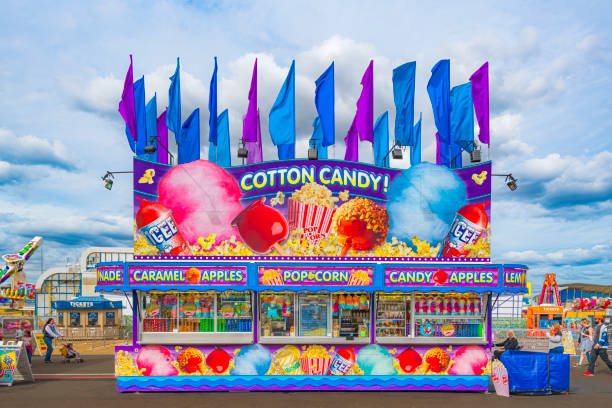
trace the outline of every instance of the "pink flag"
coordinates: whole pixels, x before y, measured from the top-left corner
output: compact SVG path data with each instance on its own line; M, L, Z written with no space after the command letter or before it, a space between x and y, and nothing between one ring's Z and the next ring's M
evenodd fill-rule
M256 142L257 138L257 131L259 124L259 120L257 104L257 58L255 61L252 77L248 98L249 102L247 112L244 118L243 125L243 138L248 142Z
M489 144L490 139L489 126L489 92L488 69L488 62L485 62L470 78L472 86L472 97L476 116L479 126L479 139L482 143Z
M162 164L168 164L168 154L167 150L168 146L168 130L166 120L167 109L165 109L157 119L156 128L157 126L157 161Z
M353 161L359 161L358 148L359 144L358 133L356 125L357 119L356 115L353 121L345 138L346 149L345 154L344 160Z
M135 113L135 104L133 78L133 65L132 56L130 53L130 65L125 78L121 101L120 100L118 110L125 122L133 139L137 140L136 116Z
M254 164L259 163L263 161L262 152L262 143L261 136L260 119L259 110L257 110L256 117L256 139L252 142L247 141L246 145L248 152L247 160L247 164Z
M356 121L356 127L361 141L368 141L373 143L373 60L371 60L362 78L361 83L363 87L362 92L357 102Z

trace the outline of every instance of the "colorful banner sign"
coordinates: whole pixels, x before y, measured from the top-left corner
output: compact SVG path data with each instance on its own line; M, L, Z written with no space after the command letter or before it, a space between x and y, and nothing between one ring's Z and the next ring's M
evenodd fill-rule
M41 356L44 356L47 350L47 346L45 342L44 341L44 334L39 330L33 332L34 338L35 338L37 347Z
M97 268L97 285L100 286L123 284L124 280L123 271L123 266L101 266Z
M392 169L347 161L325 160L310 161L306 160L276 161L224 169L204 159L171 167L134 158L134 206L135 228L134 254L136 260L170 260L179 257L183 260L315 261L336 262L372 261L415 262L456 262L458 257L464 262L490 262L490 162L453 170L425 162L405 170Z
M498 268L467 268L409 267L403 268L399 267L387 267L385 270L385 286L429 286L452 287L494 287L498 285L498 276L499 272Z
M526 287L526 277L527 271L524 269L508 268L504 268L503 279L503 285L507 287Z
M259 274L259 284L267 286L298 285L327 286L372 286L373 282L373 268L367 267L348 267L344 268L340 267L276 267L260 266L258 270Z
M131 266L129 269L129 285L246 285L247 281L247 270L245 266L225 267L192 267L136 266Z

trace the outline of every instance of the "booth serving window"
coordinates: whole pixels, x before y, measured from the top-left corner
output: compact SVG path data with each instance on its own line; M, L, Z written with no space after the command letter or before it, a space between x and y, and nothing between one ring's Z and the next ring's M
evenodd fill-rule
M429 342L450 343L461 343L467 341L485 341L486 335L486 309L487 295L472 293L458 293L450 292L443 293L383 294L379 292L376 296L376 340L380 343L389 343L403 341L410 343L425 343Z
M106 312L105 317L105 322L106 326L113 326L116 324L115 321L115 312Z
M151 342L180 341L193 341L197 343L224 342L223 334L227 334L227 342L244 343L252 342L253 324L252 308L253 298L251 292L211 292L150 292L141 294L141 314L143 339ZM167 334L168 336L154 336L158 335Z
M59 312L57 318L58 316L58 324L59 326L63 326L64 324L64 316L63 312Z
M87 325L90 326L98 326L98 312L88 312L87 316L88 318Z
M365 293L322 293L267 292L260 294L260 331L262 343L278 343L282 342L299 343L310 343L329 342L333 343L354 342L358 343L368 342L370 319L370 295Z
M80 312L70 312L70 322L69 322L71 327L80 327L81 325L81 316Z

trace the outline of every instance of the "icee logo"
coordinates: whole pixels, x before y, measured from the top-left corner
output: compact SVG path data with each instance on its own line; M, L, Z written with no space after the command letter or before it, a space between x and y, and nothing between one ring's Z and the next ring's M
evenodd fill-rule
M472 223L463 217L458 215L455 220L450 232L450 235L465 244L473 243L477 241L480 235L480 228L475 227Z
M172 217L163 217L142 228L141 231L149 243L159 248L165 248L164 244L172 239L178 233L178 229L173 221Z

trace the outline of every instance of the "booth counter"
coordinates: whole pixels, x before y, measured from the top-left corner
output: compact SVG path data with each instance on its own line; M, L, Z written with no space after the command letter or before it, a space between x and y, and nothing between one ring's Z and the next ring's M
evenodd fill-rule
M215 265L208 262L182 262L178 265L162 262L149 261L98 265L98 291L131 292L134 317L134 344L116 348L116 372L119 391L256 390L460 390L487 391L491 341L491 297L503 292L524 293L526 267L521 265L403 264L356 264L350 265L245 263L233 265Z

